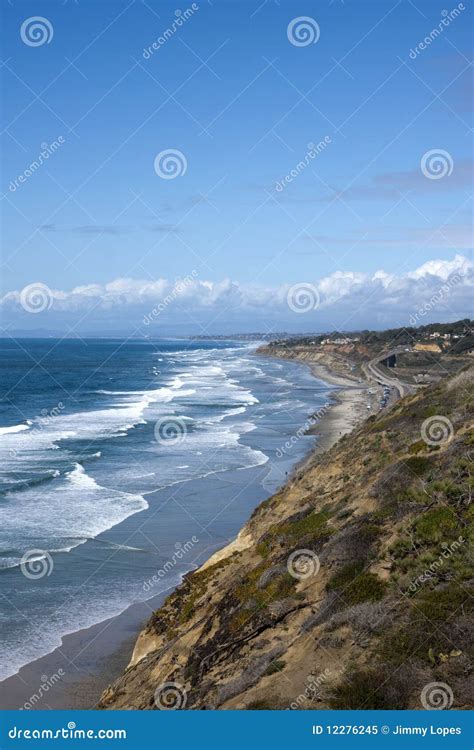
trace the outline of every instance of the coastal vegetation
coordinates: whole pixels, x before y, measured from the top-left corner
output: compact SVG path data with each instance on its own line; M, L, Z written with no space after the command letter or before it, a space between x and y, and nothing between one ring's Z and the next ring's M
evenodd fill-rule
M472 585L474 574L470 552L472 541L473 442L472 427L474 369L471 365L398 401L390 410L375 414L325 452L311 457L293 479L255 511L244 529L247 544L190 575L151 618L141 636L141 654L104 694L100 707L154 709L154 691L162 682L176 682L186 691L188 708L252 709L289 708L377 709L422 708L420 696L425 685L442 681L453 693L453 709L472 706ZM311 681L324 674L316 691L308 689ZM291 563L299 554L304 566L296 569ZM427 424L444 428L427 434Z

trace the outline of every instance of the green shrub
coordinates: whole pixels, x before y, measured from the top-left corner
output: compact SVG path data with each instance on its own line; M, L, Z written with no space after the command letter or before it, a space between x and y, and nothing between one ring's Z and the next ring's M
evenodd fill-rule
M463 649L468 645L456 640L466 637L460 634L456 636L454 632L457 622L457 615L466 614L473 610L473 600L468 591L458 585L453 584L448 588L423 591L414 599L408 620L405 624L390 631L382 641L380 652L382 657L396 664L401 664L410 658L416 658L427 663L431 663L430 654L449 653L454 646Z
M391 675L382 667L355 670L349 673L344 681L335 688L328 702L332 709L347 710L361 709L366 710L384 710L407 709L409 700L409 688L406 681L398 680L396 675Z
M285 661L281 660L276 660L271 663L267 668L264 674L268 676L268 675L272 675L281 672L285 666Z
M408 471L413 475L419 477L424 475L431 466L431 462L429 458L421 456L414 456L403 461Z
M332 576L326 587L330 591L336 591L348 606L361 603L367 601L376 601L382 598L386 592L387 584L377 576L369 572L363 570L363 563L358 564L350 563Z
M427 445L426 447L426 443L422 440L418 440L410 445L408 450L410 454L418 454L418 453L426 451Z
M270 544L268 542L264 541L263 542L259 542L256 547L257 552L260 556L264 558L268 557L269 554L271 550Z
M320 539L332 533L332 530L328 528L327 521L329 518L329 513L325 512L311 512L301 517L287 520L272 527L260 543L267 546L276 541L281 541L288 544L301 540L307 537L313 540Z
M262 699L253 701L246 706L246 710L271 710L277 707L276 703L270 699Z
M429 511L422 515L415 523L415 530L417 538L421 543L431 542L433 543L452 539L459 536L460 530L458 520L454 512L448 508L441 507Z
M327 522L329 514L320 512L320 513L313 512L299 520L287 523L282 526L281 530L284 535L296 539L310 534L315 537L323 536L328 533Z

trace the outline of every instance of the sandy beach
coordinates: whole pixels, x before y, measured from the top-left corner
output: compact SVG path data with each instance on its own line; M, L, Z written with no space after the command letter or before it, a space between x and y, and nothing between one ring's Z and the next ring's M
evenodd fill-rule
M112 679L118 676L127 665L139 630L151 613L153 605L158 607L165 597L166 593L148 602L130 607L118 616L64 637L60 646L51 653L26 665L16 674L0 683L2 708L6 710L93 709L101 693Z
M327 450L341 437L352 430L357 425L375 411L380 389L373 383L369 384L365 378L359 378L351 374L350 364L344 359L319 355L309 357L307 352L303 352L298 356L294 356L293 352L283 349L276 349L273 355L268 347L263 347L261 353L265 356L274 356L278 358L288 359L306 364L314 376L335 388L330 395L331 399L329 408L315 414L313 423L309 425L308 433L318 436L317 443L310 455L303 460L302 465L315 453L321 453ZM371 408L367 408L368 403Z
M1 683L2 705L4 709L91 709L95 707L102 693L111 682L121 674L130 660L138 634L154 610L160 606L171 590L167 590L141 604L132 605L118 616L66 636L62 640L61 646L49 654L24 666L19 672ZM342 435L352 430L367 414L366 404L368 384L331 370L323 364L306 362L314 376L335 388L330 394L329 406L317 415L307 432L317 436L316 446L294 468L291 475L299 471L316 454L328 450ZM195 561L197 566L205 563L209 555Z
M365 381L361 383L353 379L331 371L326 365L318 363L310 363L310 368L314 376L338 388L332 394L332 403L327 414L320 419L315 425L310 428L310 433L318 435L318 440L314 450L317 454L326 451L341 437L345 434L352 431L354 427L368 416L367 403L375 403L373 395L369 394L370 387Z

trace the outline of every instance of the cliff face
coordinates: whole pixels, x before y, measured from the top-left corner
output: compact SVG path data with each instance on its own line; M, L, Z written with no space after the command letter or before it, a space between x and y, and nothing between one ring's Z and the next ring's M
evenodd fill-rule
M234 544L187 578L152 617L138 640L131 667L102 696L102 709L152 709L174 705L193 709L282 708L422 708L440 698L431 683L443 683L440 697L455 709L472 705L469 687L473 572L468 560L473 438L470 429L474 372L472 368L399 402L390 412L371 418L326 453L309 461L299 475L279 492L258 507Z
M323 347L272 344L272 346L261 346L257 351L261 355L301 361L310 365L314 363L329 368L331 372L348 377L348 371L349 369L347 359L350 357L353 362L366 361L369 354L368 348L361 345L357 346L351 344L334 346L328 345Z

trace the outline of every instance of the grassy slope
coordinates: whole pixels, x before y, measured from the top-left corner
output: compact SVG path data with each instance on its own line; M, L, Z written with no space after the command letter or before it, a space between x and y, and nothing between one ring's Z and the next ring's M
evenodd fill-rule
M473 437L469 429L472 412L474 367L404 400L388 413L371 419L313 462L296 479L256 509L246 528L254 540L252 546L206 569L192 573L148 623L143 640L150 653L104 693L102 708L154 708L155 689L165 681L177 681L187 693L187 708L421 708L420 692L428 682L447 682L454 694L453 708L473 705L469 690L473 570L468 560ZM420 438L422 423L438 414L449 419L453 426L453 439L431 447ZM287 572L288 555L302 549L313 551L319 557L320 571L298 581Z

